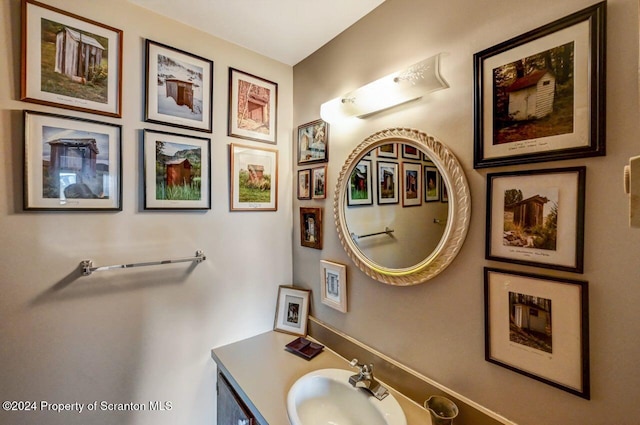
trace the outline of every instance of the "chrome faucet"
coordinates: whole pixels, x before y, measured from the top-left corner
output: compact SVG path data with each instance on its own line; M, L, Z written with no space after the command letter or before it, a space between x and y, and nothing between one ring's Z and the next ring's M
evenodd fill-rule
M376 380L373 375L373 364L365 365L367 364L359 364L357 359L353 359L350 363L350 367L355 367L359 369L359 373L349 377L349 383L356 388L364 388L379 400L383 399L389 394L387 389Z

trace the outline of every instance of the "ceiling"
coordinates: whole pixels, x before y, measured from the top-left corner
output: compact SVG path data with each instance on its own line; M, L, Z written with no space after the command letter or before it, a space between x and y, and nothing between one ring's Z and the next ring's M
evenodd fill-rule
M292 66L301 61L343 31L383 2L384 0L199 0L129 0L130 2L151 10L258 53Z

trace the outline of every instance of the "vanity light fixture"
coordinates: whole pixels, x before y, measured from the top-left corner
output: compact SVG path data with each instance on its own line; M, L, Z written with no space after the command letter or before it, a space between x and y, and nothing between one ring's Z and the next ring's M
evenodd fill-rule
M336 98L322 104L320 110L321 118L328 122L335 122L342 118L354 117L363 118L382 111L420 98L427 93L450 87L440 74L440 53L412 65L407 68L381 78Z

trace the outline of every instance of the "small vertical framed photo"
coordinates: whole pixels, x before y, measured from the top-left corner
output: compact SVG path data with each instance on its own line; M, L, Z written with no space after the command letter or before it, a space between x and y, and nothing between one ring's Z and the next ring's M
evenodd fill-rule
M398 173L399 165L394 162L377 161L377 179L378 183L377 192L377 201L379 205L388 204L399 204L399 177Z
M212 125L213 70L214 64L211 60L162 44L146 39L146 92L145 121L212 133Z
M327 167L325 164L324 166L318 167L311 169L312 193L312 199L326 199L327 173Z
M230 144L230 173L231 177L230 194L230 211L277 211L278 184L278 151L274 149L267 149L235 144Z
M403 162L402 165L403 190L402 197L402 203L403 207L418 206L422 205L422 168L421 164L417 163Z
M144 130L143 154L144 158L144 180L145 194L144 208L150 210L159 209L203 210L211 208L210 183L211 170L210 165L210 139L149 130Z
M300 207L300 240L302 246L318 249L322 249L323 240L322 223L322 209L313 207Z
M368 205L373 205L372 182L371 160L360 160L358 164L354 168L349 179L347 198L347 206Z
M432 202L440 200L441 186L441 177L437 167L429 165L424 165L424 176L425 198L425 202Z
M281 285L278 290L274 328L275 331L301 336L307 336L307 325L309 312L310 298L311 291L294 287L293 286Z
M21 100L79 111L114 117L122 117L122 83L123 31L50 6L33 0L22 0L22 41Z
M586 399L590 399L588 282L583 281L489 268L484 268L485 325L485 360Z
M336 263L325 260L321 260L321 302L326 305L339 311L345 313L347 312L347 291L346 266L341 264Z
M303 170L298 170L297 199L302 200L306 200L311 199L311 169L305 169Z
M274 144L277 144L277 98L278 84L265 79L233 68L229 68L229 93L228 116L228 136Z
M377 149L377 156L383 158L398 159L398 145L395 143L389 143L379 146Z
M449 199L448 194L448 190L447 186L444 181L441 177L440 182L440 202L444 203L448 203Z
M302 165L314 163L328 162L329 124L321 119L308 123L304 124L298 127L298 165Z
M122 197L121 126L102 122L31 111L25 111L24 148L24 210L77 210L81 211L98 210L122 210Z

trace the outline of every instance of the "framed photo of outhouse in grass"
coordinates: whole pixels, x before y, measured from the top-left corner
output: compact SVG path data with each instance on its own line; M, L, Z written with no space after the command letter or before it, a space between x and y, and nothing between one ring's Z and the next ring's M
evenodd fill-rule
M212 133L213 65L213 61L146 39L146 96L145 121L153 122Z
M274 149L255 148L255 147L236 144L230 144L230 211L277 211L278 184L278 151Z
M588 282L491 268L484 268L485 325L485 360L544 383L586 399L590 399Z
M277 96L278 84L257 76L229 67L229 93L228 116L228 136L274 144L277 144Z
M372 161L363 159L355 166L349 178L349 181L347 189L347 206L368 205L373 205L372 167Z
M210 182L211 176L210 139L149 130L144 130L143 152L144 160L144 208L149 210L162 209L202 210L211 208L211 191Z
M122 210L121 126L108 123L25 110L24 147L24 210L62 210L66 211L113 210Z
M123 31L32 0L22 0L21 100L80 111L116 117L121 117L122 89L122 61Z
M606 2L601 2L561 19L474 54L474 80L475 140L474 168L480 168L605 155L605 90Z
M487 204L486 259L495 260L579 273L583 273L583 257L586 167L534 170L487 174Z

